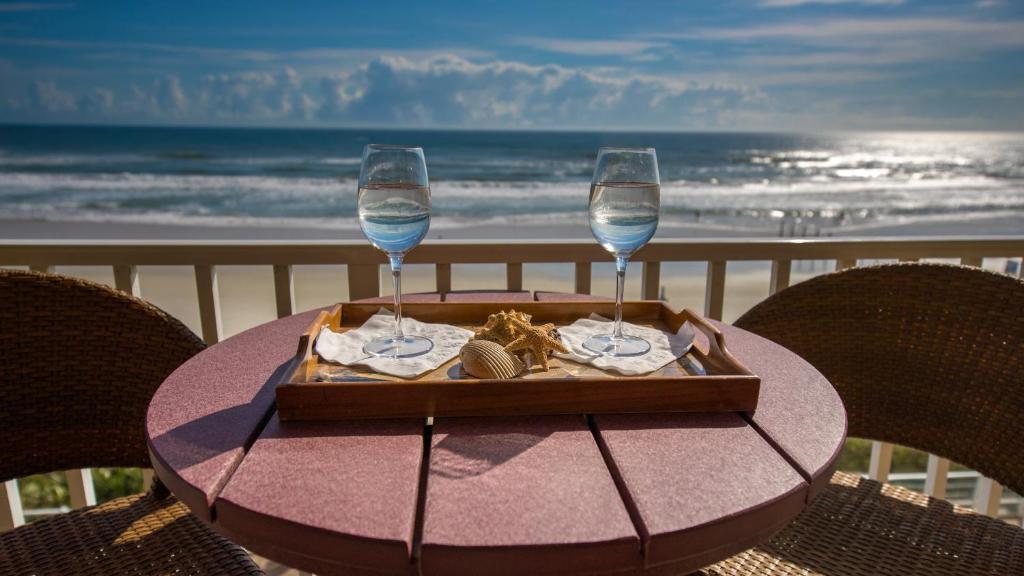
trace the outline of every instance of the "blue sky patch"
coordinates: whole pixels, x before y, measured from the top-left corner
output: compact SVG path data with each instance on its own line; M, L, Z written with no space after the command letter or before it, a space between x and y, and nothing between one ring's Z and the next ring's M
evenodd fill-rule
M250 2L0 2L0 122L185 124L190 125L327 126L806 131L903 129L1024 130L1024 4L997 0L930 2L915 0L727 0L715 2L499 1L457 2Z

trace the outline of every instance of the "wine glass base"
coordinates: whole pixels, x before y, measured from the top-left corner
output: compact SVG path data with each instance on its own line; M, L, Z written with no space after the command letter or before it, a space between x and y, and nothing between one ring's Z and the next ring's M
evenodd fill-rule
M407 358L422 355L433 349L434 343L427 337L407 335L402 338L386 337L378 338L365 344L363 350L367 354L378 357L391 358Z
M594 336L583 342L583 347L591 351L605 356L618 357L627 357L644 355L649 351L651 347L649 343L644 339L632 336L624 336L617 338L610 334L604 335Z

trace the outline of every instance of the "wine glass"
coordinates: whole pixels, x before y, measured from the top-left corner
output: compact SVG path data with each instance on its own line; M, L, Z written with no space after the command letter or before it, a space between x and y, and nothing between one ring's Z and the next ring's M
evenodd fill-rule
M588 350L608 356L623 357L643 355L650 350L650 344L645 339L622 334L622 307L625 275L629 257L653 237L658 225L660 202L660 181L656 153L653 148L600 148L598 154L591 189L589 205L591 231L599 243L615 256L617 273L616 301L614 326L611 334L592 336L582 344Z
M416 335L406 335L402 330L401 295L401 265L405 253L419 244L429 231L431 205L429 184L423 149L416 147L370 144L364 148L358 186L358 215L362 232L373 245L387 254L392 272L394 288L394 333L390 336L377 338L364 345L364 352L371 355L393 358L406 358L426 353L433 348L433 342L428 338Z

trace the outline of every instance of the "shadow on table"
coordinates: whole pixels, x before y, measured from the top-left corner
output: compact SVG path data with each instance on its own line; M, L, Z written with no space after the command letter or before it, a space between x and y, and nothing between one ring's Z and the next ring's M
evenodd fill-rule
M275 417L265 428L259 440L336 438L359 437L369 436L374 437L405 436L414 434L421 439L425 423L423 418L407 419L382 419L315 421L290 421L282 422Z
M243 448L247 452L262 432L274 410L274 387L284 378L293 363L291 358L277 366L249 402L214 411L170 429L153 440L158 452L175 470L199 464L224 453ZM246 438L240 438L239 434L246 434Z
M249 402L214 411L171 429L152 440L153 445L158 447L157 452L166 459L171 467L178 470L200 464L227 452L241 448L248 449L263 430L273 410L276 383L284 377L291 364L291 358L279 365ZM241 430L252 426L254 422L259 423L247 432L248 436L244 440L244 445L240 445L238 435L224 432Z
M168 461L168 465L177 470L194 466L231 451L240 448L236 439L222 433L225 425L238 425L246 421L254 408L253 402L217 411L191 421L156 437L152 441L159 455Z
M511 431L503 433L487 433L483 434L461 433L448 434L442 440L432 447L431 456L431 473L447 478L456 479L481 475L529 450L545 439L550 434L538 434Z
M537 446L556 433L567 432L586 432L586 422L582 416L523 416L519 417L442 419L435 421L434 430L435 437L431 450L431 474L450 479L468 478L482 475L520 456Z

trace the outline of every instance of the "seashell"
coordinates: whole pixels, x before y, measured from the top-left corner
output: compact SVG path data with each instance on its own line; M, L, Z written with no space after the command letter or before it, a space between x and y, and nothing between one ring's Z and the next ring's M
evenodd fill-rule
M464 345L460 352L460 357L464 370L470 375L479 378L492 379L512 379L521 373L525 367L522 361L517 357L505 351L503 347L497 343L485 340L473 340Z

